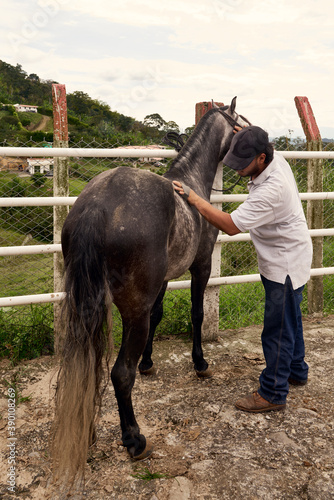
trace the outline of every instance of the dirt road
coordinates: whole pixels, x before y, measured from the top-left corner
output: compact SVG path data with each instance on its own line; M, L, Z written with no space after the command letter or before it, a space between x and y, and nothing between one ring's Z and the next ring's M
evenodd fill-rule
M42 115L42 119L36 124L33 124L26 128L30 131L41 131L46 130L46 129L48 122L52 119L48 116L44 115Z

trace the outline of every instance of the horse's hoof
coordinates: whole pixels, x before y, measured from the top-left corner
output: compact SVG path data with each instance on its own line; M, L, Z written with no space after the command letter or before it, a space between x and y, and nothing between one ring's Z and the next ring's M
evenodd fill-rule
M198 377L201 378L212 378L213 376L213 372L210 368L206 368L208 369L201 371L195 370Z
M153 446L152 442L150 440L146 439L146 446L144 450L139 455L135 455L131 457L132 459L137 461L146 459L146 458L150 457L153 452L154 447Z
M156 372L155 367L153 364L150 368L146 369L140 369L139 367L139 371L141 375L147 375L145 376L154 375Z

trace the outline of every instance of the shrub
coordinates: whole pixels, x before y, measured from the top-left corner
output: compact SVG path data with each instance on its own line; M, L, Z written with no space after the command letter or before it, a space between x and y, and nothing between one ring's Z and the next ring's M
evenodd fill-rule
M31 177L31 180L34 186L39 187L43 185L45 181L45 175L41 173L37 172L38 173L34 173Z
M6 308L0 309L0 357L6 357L16 364L19 360L26 359L32 359L40 356L53 353L53 335L52 304L46 305L30 306L29 314L20 314L19 310L11 308Z

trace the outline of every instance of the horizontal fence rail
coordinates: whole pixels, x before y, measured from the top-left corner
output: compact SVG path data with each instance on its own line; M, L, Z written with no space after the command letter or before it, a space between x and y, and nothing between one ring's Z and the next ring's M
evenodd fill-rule
M0 156L4 157L8 156L13 157L83 157L103 157L116 158L121 157L136 158L154 158L158 157L165 158L174 158L179 153L174 150L162 149L110 148L59 148L22 147L0 147ZM287 159L334 159L334 151L279 151Z
M12 207L35 206L70 206L74 204L77 198L78 197L24 197L10 198L5 197L0 199L0 207Z
M26 245L6 247L0 247L0 257L10 256L27 255L42 254L46 254L58 252L62 252L61 244L50 244L46 245Z
M154 158L158 157L163 158L173 158L177 156L178 152L174 150L162 149L110 148L95 148L51 148L29 147L0 147L0 156L21 157L33 157L37 158L52 157L69 157L84 158L88 157L109 158Z
M26 245L16 246L0 247L0 257L13 256L23 255L46 254L52 253L61 252L62 250L61 244L50 244L46 245ZM219 235L217 238L217 243L239 242L244 241L251 241L249 233L240 233L234 236L224 235ZM334 227L329 229L313 229L309 231L311 237L334 236Z
M65 292L53 292L53 293L22 296L0 298L0 307L9 307L42 303L59 302L65 298L66 294ZM249 274L251 275L229 276L209 279L207 286L217 286L235 284L261 282L260 274ZM191 285L191 280L186 280L184 281L174 281L168 283L167 290L190 289ZM329 275L334 274L334 267L326 267L328 268L311 269L311 277L316 276Z
M19 197L15 198L5 197L0 199L0 207L12 207L35 206L72 206L78 197ZM212 203L225 202L240 202L246 201L248 194L232 195L213 195L209 198ZM313 200L334 200L334 192L318 192L316 193L300 193L300 198L302 201Z

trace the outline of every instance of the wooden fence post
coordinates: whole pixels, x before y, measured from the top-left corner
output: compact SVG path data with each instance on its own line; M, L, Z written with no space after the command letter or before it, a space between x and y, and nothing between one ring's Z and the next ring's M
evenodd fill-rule
M68 132L67 113L66 92L65 85L53 84L52 87L53 109L53 123L54 127L53 140L53 147L60 148L68 148ZM58 157L54 159L53 186L53 193L54 197L61 196L69 196L69 179L68 158L64 157ZM61 243L61 232L64 221L68 214L69 210L69 206L53 206L54 230L54 243ZM62 253L56 252L54 255L54 292L62 291L63 261ZM62 342L62 334L60 326L60 303L54 302L54 341L56 353L60 351Z
M216 339L218 335L219 325L219 298L220 286L211 286L206 288L204 299L204 317L202 329L202 338L207 341ZM221 270L221 243L216 243L213 250L212 259L211 277L219 277ZM196 113L195 120L196 125L202 116L213 107L212 102L201 102L196 104ZM213 189L222 189L223 181L223 165L221 161L218 166L213 185ZM221 203L214 203L213 206L220 209L222 208ZM223 106L223 103L214 103L219 106Z
M310 104L307 97L295 96L295 102L307 142L307 149L310 151L322 151L322 142L320 133ZM310 279L308 283L308 310L309 314L319 315L323 313L323 276L317 276ZM308 159L307 184L307 192L323 192L323 161L320 159ZM323 200L307 200L307 221L309 229L323 229ZM312 268L319 268L323 267L323 237L312 238L313 242L313 255Z

